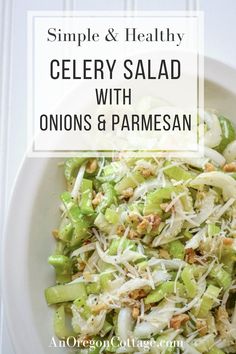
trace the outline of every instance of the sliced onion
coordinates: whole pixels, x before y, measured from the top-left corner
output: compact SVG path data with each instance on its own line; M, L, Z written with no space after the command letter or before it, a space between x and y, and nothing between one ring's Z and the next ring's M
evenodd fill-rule
M227 162L231 162L236 160L236 140L227 145L226 149L224 150L223 154Z
M79 196L78 195L82 181L84 175L85 169L85 164L81 166L77 175L73 188L71 192L71 196L75 199Z
M185 249L190 249L188 248L194 249L198 248L200 244L201 240L203 240L205 233L205 229L202 229L196 234L188 241L187 242L185 246Z
M178 234L181 230L184 222L182 215L183 208L181 202L177 199L175 203L175 213L172 213L172 222L168 225L161 231L160 235L156 236L154 240L153 241L152 246L155 247L171 242Z
M192 218L193 223L195 224L193 227L201 225L201 224L207 220L212 213L213 213L215 204L214 203L216 197L215 194L216 193L210 192L208 193L207 193L203 201L202 202L202 206L198 214Z
M147 338L156 334L163 330L166 326L167 327L169 322L173 315L175 308L175 304L174 302L170 302L164 301L166 302L161 303L157 308L153 310L147 315L143 316L144 321L140 323L137 324L134 330L134 336L137 338Z
M203 169L204 167L208 161L208 159L206 158L181 158L181 161L193 167L199 168Z
M189 344L183 339L182 338L178 340L181 341L183 343L183 347L184 351L183 354L201 354L201 352L200 352L194 348L194 347Z
M136 188L133 195L130 199L129 202L132 202L136 200L141 197L143 197L146 193L155 189L159 187L162 187L162 184L158 178L151 180L143 183Z
M134 334L136 338L147 338L151 336L152 335L154 335L160 331L160 329L150 323L146 322L142 322L138 324L137 324L134 331Z
M118 291L118 293L119 295L124 293L133 291L134 290L142 288L146 286L150 286L150 281L146 279L135 278L137 279L132 279L128 281L123 285L122 285Z
M223 166L225 163L225 157L215 150L207 147L204 148L204 153L206 157L207 157L218 166Z
M158 259L153 257L148 261L148 265L150 266L154 266L158 265L162 266L163 265L168 269L179 269L180 266L185 266L186 264L186 262L179 259L165 260L167 259Z
M220 206L220 210L219 208L214 216L214 220L218 220L231 206L235 201L235 198L230 198L221 208Z
M95 243L92 243L85 245L79 248L72 252L71 256L69 257L75 257L79 256L79 255L84 253L95 249L96 248L96 244Z
M201 284L199 281L198 286L198 293L192 301L191 301L183 307L181 308L176 309L175 314L181 314L186 312L192 309L198 302L201 298L205 291L206 287L206 281L202 281Z
M214 113L205 112L204 117L204 119L208 127L208 131L205 133L204 140L205 145L211 148L213 148L219 145L221 141L222 137L222 132L221 128L220 123L217 117Z
M95 250L91 256L88 260L84 269L84 273L86 273L90 274L91 272L96 271L96 266L99 259L99 256L96 250Z
M106 263L112 264L115 265L120 264L125 262L134 261L136 260L144 257L144 255L137 252L132 251L128 249L125 249L123 253L120 255L114 256L110 256L105 252L102 250L98 242L96 245L96 247L97 251L100 258Z
M133 322L132 317L132 313L130 308L121 308L121 309L118 316L118 321L117 325L118 333L119 336L122 341L127 341L132 330Z
M153 271L152 276L153 280L155 284L162 282L164 282L171 279L171 275L166 271L161 271L161 270L159 271Z
M223 196L225 200L227 200L231 198L236 198L236 180L235 180L230 176L222 172L218 171L214 171L207 173L203 173L199 175L193 180L190 183L191 186L196 186L207 185L217 187L222 189Z
M78 308L74 305L73 304L71 308L73 313L72 322L72 326L77 328L78 326L80 329L81 334L88 335L95 335L99 333L103 327L105 321L106 315L106 311L102 310L97 316L91 315L88 320L86 320L81 316Z

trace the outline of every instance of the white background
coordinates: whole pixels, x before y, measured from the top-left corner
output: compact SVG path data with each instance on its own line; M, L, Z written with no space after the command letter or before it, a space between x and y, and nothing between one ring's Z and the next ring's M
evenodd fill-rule
M29 135L29 144L34 138L34 147L30 156L53 157L69 156L61 151L78 151L82 152L91 151L97 154L97 150L148 150L159 149L174 152L174 156L200 156L197 134L196 113L198 106L198 73L201 69L201 62L197 59L202 47L202 25L201 16L184 18L184 12L168 12L169 17L165 17L167 12L144 12L137 17L115 16L113 12L108 12L112 17L112 26L119 35L119 43L105 40L110 24L110 19L106 17L106 13L100 12L100 16L93 12L89 24L90 31L99 33L100 37L97 42L86 41L80 45L72 42L64 45L60 42L51 42L46 40L48 28L60 28L62 32L72 32L77 31L86 33L88 25L88 16L80 16L81 12L74 12L74 18L62 17L56 12L49 12L31 13L29 32L34 33L32 40L29 44L29 61L33 69L29 71L28 81L30 88L27 98L30 107L28 113L28 125L32 127L32 131ZM191 130L167 131L161 129L162 123L157 126L162 130L153 132L148 129L141 131L135 129L131 132L126 129L121 129L123 115L126 114L131 122L131 114L136 114L142 100L147 96L155 97L158 92L159 109L148 110L142 109L138 110L138 114L165 114L172 118L168 123L173 124L175 115L191 115ZM104 60L104 79L97 78L92 80L52 80L48 73L50 61L56 58L60 62L65 58L71 61L76 58L76 73L83 77L81 63L82 59L88 58L93 62L86 66L91 68L90 76L94 78L93 61ZM152 74L159 70L160 60L165 60L168 68L171 60L176 59L181 63L181 77L177 80L152 80L137 78L125 80L125 62L128 56L133 62L132 71L140 58L147 70L147 57L150 62ZM73 116L75 112L80 116L91 115L91 129L87 131L67 130L57 131L49 129L42 131L39 126L42 113L47 116L51 113ZM180 46L177 39L173 42L154 43L149 41L126 41L125 28L136 28L137 32L152 33L158 22L158 30L164 30L168 27L172 33L183 33L184 37ZM103 89L112 88L119 87L129 88L132 92L132 105L123 105L122 100L110 106L98 105L94 93L96 88ZM96 118L101 113L106 120L106 131L100 131ZM108 79L106 61L115 63L114 69L112 73L112 80ZM112 129L113 114L120 116L120 123ZM72 67L67 61L68 77L72 75ZM134 152L133 157L140 153Z
M26 148L26 14L27 10L121 10L125 9L150 10L205 10L205 54L236 68L236 52L235 48L236 24L235 18L236 14L236 0L135 0L43 0L0 0L0 97L0 161L1 165L0 174L0 193L1 207L0 220L1 232L6 210L14 181ZM1 311L2 342L0 342L0 354L14 354L8 334L3 311Z

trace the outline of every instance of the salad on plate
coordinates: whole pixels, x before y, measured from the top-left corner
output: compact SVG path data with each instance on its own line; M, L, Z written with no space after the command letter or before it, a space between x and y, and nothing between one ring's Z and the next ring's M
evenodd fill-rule
M55 268L56 279L55 284L45 290L46 302L55 307L54 328L56 336L62 340L70 338L110 344L102 346L83 345L77 348L78 353L86 354L111 353L181 353L190 354L207 353L211 354L236 353L236 291L235 272L236 250L236 138L232 123L226 118L211 112L205 112L205 156L201 158L170 159L153 157L145 158L89 158L73 157L64 162L64 171L67 188L60 196L61 224L52 232L56 242L56 249L49 258L49 264ZM145 341L152 343L148 349L139 344ZM168 346L167 343L176 341L180 346ZM126 346L127 341L131 341L132 345Z

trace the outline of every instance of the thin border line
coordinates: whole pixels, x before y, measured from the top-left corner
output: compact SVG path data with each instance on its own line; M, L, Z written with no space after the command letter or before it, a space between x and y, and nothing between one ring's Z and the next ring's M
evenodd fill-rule
M69 14L51 15L38 15L38 12L30 12L30 19L33 20L33 27L34 29L35 19L40 18L58 18L62 17L85 18L102 18L100 17L116 18L123 17L127 14L125 13L114 15L107 15L103 13L96 14L90 15L86 15L84 10L81 14L75 15L73 12L73 15ZM202 11L189 12L188 17L183 11L173 11L179 13L175 15L165 15L160 13L156 15L152 15L144 12L144 14L138 13L128 12L127 16L138 18L142 18L146 17L155 18L159 17L168 18L194 18L198 19L198 27L202 19ZM198 154L203 151L203 147L199 144L199 140L203 138L200 130L198 127L197 134L197 149L189 150L167 150L167 152L163 149L158 151L157 153L159 157L162 153L164 157L165 156L171 153L174 157L173 152L178 154L183 153L188 154L186 153ZM52 150L35 150L35 142L33 139L33 148L31 147L29 153L28 151L28 156L33 156L38 154L45 153L45 157L47 153L62 154L70 154L70 150L62 151L64 150L57 150L53 152ZM199 90L200 85L199 70L200 66L199 61L200 49L198 40L197 64L198 62L197 71L197 100L198 102L197 107L199 106L199 101L200 97ZM137 154L134 150L122 151L118 150L114 150L115 153L127 153L125 154L133 153ZM101 150L97 150L98 154L105 157L105 151ZM87 154L87 151L79 151L81 156ZM110 155L109 150L106 150L106 154ZM96 153L95 149L91 153L97 154ZM55 13L54 11L46 11L49 12ZM168 12L168 11L164 11L161 13ZM199 107L196 111L199 112ZM184 15L180 14L182 12L184 13ZM200 32L198 29L198 36ZM55 155L50 157L56 157Z
M1 12L1 29L0 36L1 40L0 63L1 68L0 73L2 78L0 86L0 134L0 181L0 187L2 203L2 212L0 218L0 226L1 234L2 236L5 222L5 217L7 206L6 193L6 189L8 153L9 132L10 110L11 73L11 67L12 35L12 19L13 13L12 0L8 1L2 1ZM3 301L1 296L0 314L1 318L0 329L0 347L3 352L3 336L4 312ZM2 243L4 238L0 237L1 254L3 251ZM1 276L0 292L2 288L2 278Z

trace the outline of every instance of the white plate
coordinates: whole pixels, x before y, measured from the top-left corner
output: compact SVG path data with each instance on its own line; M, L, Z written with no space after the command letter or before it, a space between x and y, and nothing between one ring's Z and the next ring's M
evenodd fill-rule
M50 342L53 335L52 320L52 313L45 303L44 294L44 289L54 283L54 277L53 270L47 265L47 259L54 246L50 231L57 226L59 221L58 205L59 201L59 195L64 188L63 171L57 165L58 159L28 159L24 161L17 179L10 205L5 232L3 270L3 293L5 310L8 324L15 350L17 354L52 354L61 350L49 347ZM231 119L236 123L236 71L231 68L213 60L207 58L205 67L206 75L206 83L205 87L206 107L214 108Z

